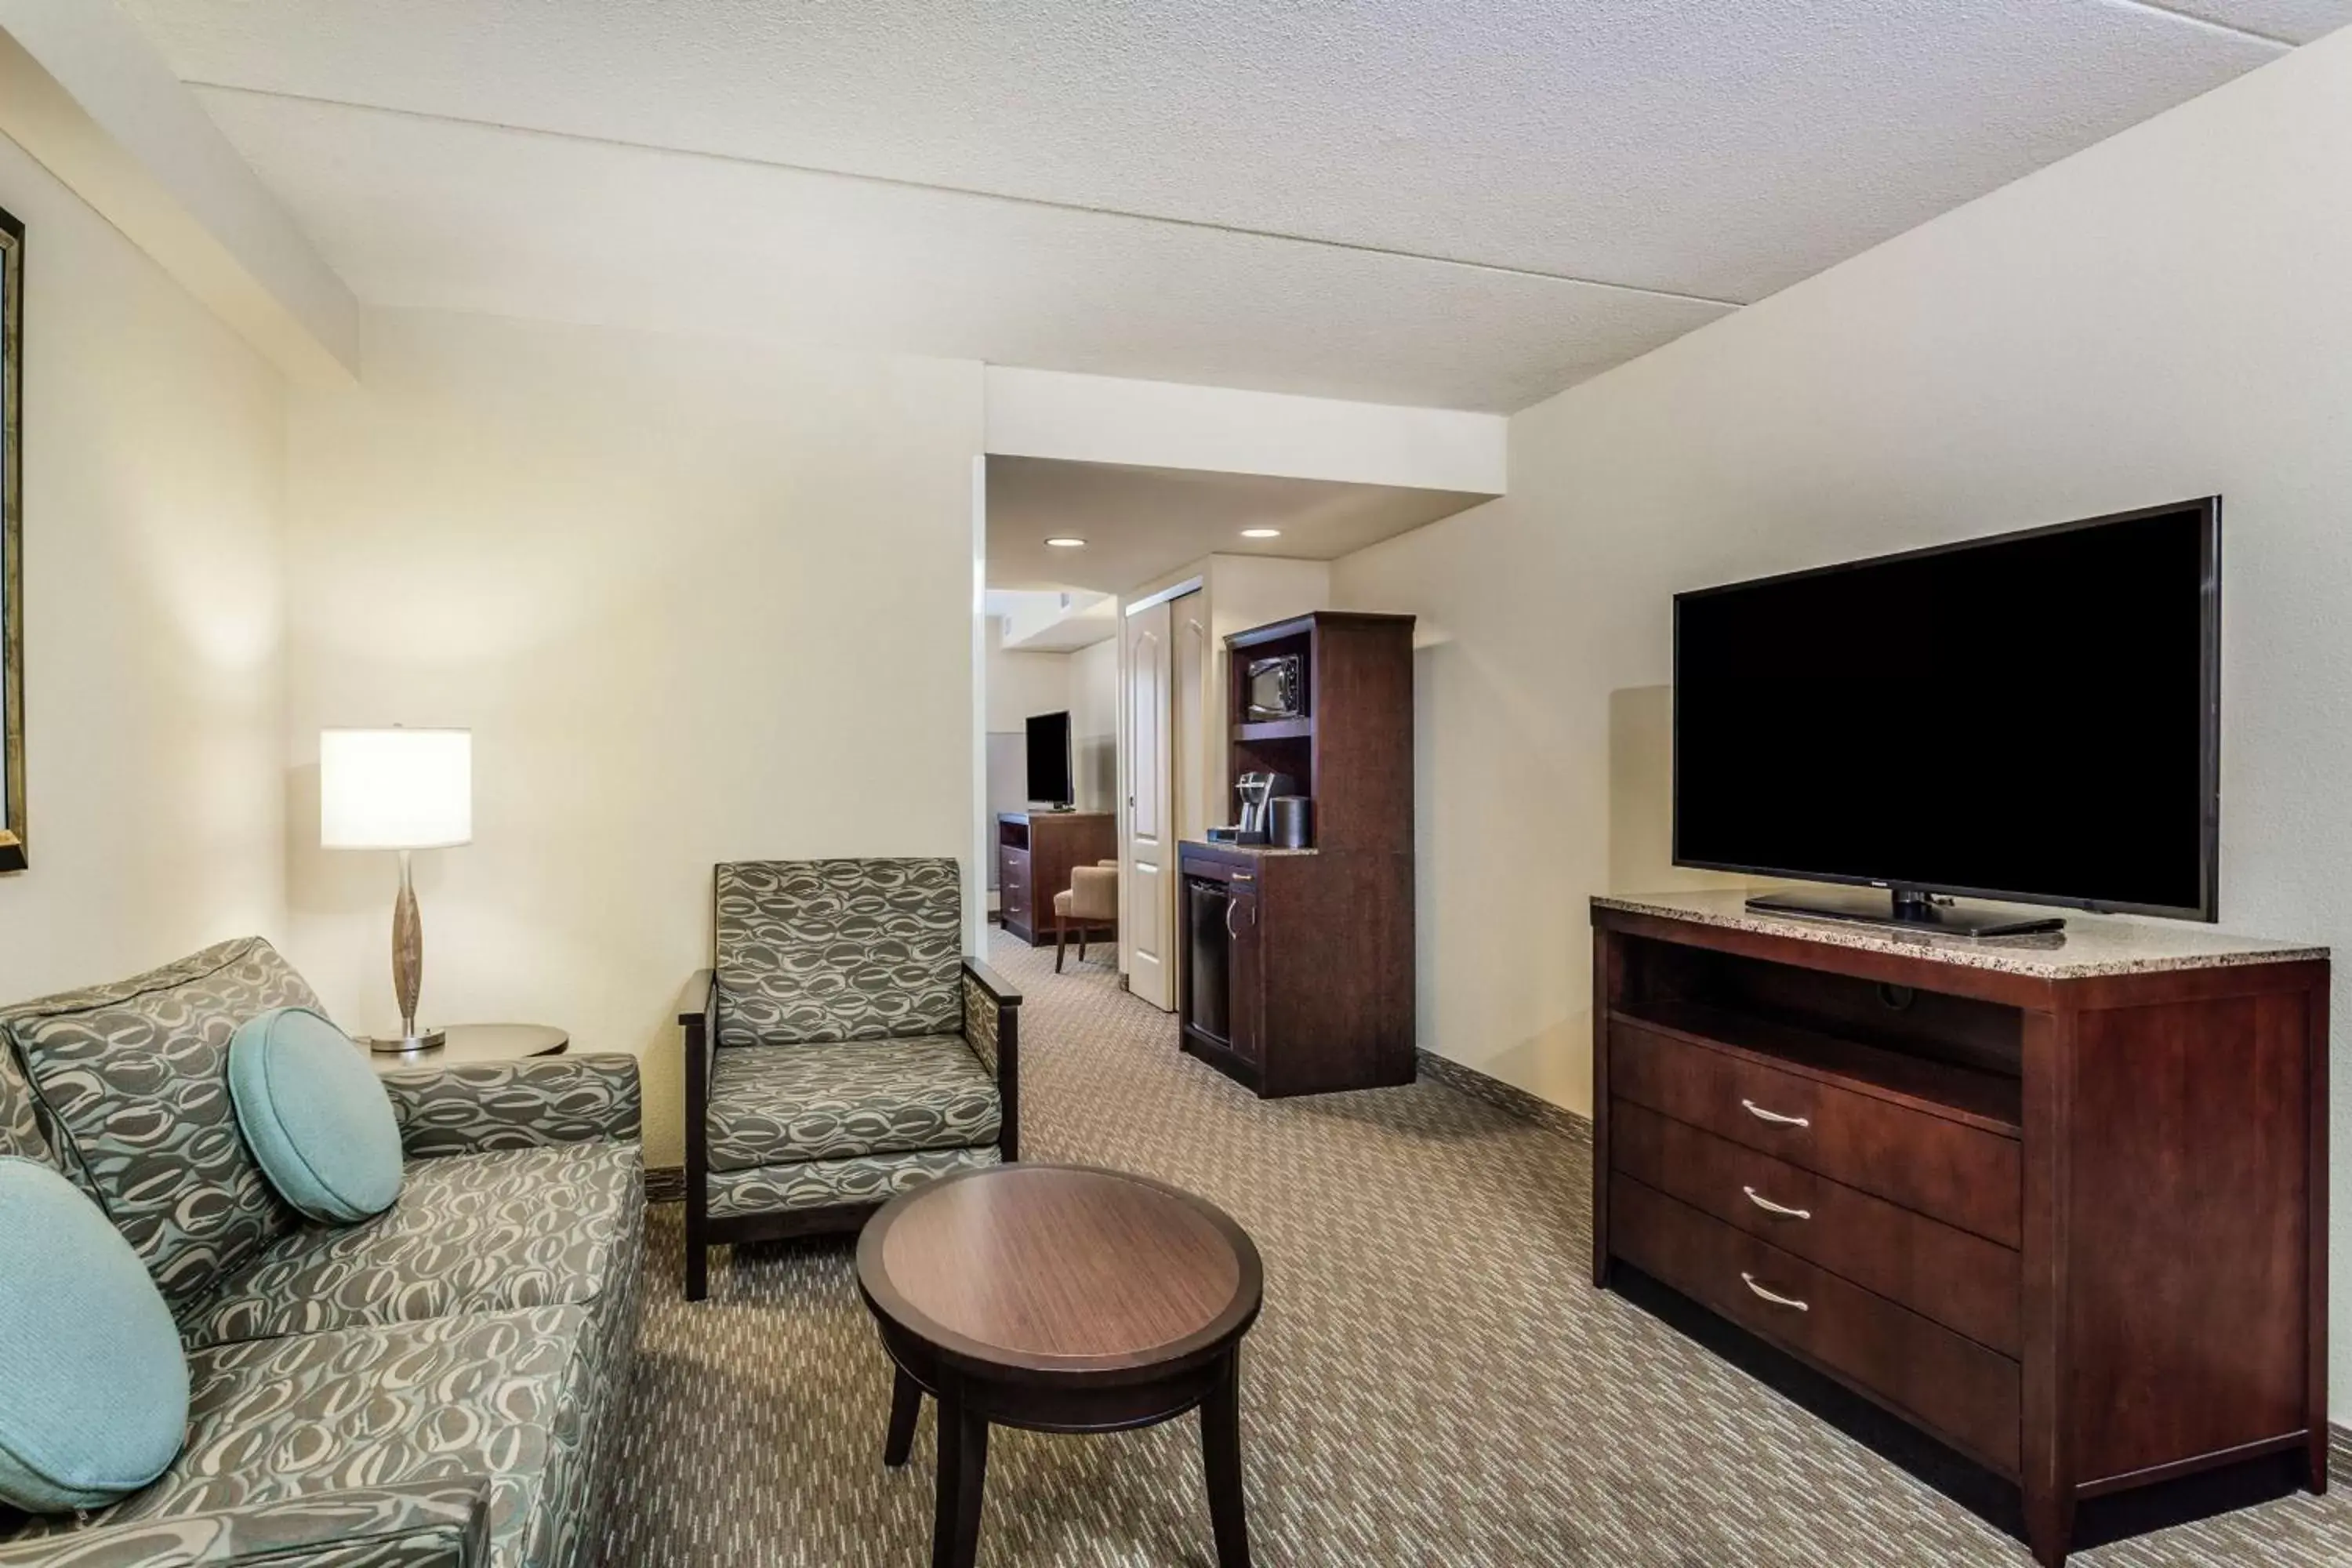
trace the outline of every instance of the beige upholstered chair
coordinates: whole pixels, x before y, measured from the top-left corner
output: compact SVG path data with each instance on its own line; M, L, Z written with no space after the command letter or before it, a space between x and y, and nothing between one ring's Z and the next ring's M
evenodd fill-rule
M1074 929L1077 934L1079 961L1085 962L1088 930L1102 929L1115 936L1118 908L1118 861L1109 858L1091 867L1073 868L1071 887L1056 893L1054 899L1056 945L1055 972L1062 972L1066 937Z

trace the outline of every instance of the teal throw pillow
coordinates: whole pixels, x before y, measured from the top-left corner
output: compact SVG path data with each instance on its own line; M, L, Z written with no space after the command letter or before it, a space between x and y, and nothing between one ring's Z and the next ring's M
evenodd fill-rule
M136 1253L97 1205L44 1163L0 1157L0 1502L32 1513L55 1513L106 1505L150 1483L172 1463L184 1441L190 1399L187 1366L172 1313Z
M238 1125L271 1184L289 1205L313 1220L352 1224L390 1208L402 1185L402 1151L398 1126L388 1094L359 1047L324 1017L306 1008L287 1007L262 1014L240 1026L231 1040L227 1078Z

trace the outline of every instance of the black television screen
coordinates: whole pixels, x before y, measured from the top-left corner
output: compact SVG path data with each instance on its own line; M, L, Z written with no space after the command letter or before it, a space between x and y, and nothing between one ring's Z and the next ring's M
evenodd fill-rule
M1028 717L1027 721L1027 797L1030 802L1066 806L1073 803L1069 712L1062 711Z
M1675 597L1674 860L1685 866L2210 920L2217 913L2220 503L2218 498L1678 595Z

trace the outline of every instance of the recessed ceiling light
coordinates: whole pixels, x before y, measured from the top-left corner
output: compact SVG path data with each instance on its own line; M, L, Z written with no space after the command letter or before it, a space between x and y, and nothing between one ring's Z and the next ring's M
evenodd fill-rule
M1278 529L1268 527L1244 528L1241 531L1241 537L1252 539L1268 539L1279 537L1282 531Z
M1080 548L1085 546L1087 542L1083 538L1069 536L1055 536L1045 539L1045 542L1047 546L1061 548Z

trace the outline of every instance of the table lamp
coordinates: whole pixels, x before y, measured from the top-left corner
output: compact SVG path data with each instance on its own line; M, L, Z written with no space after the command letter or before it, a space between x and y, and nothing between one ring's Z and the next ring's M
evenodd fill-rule
M420 1032L415 1020L422 970L421 921L412 881L412 851L465 845L471 839L471 735L466 729L326 729L320 732L320 843L326 848L398 850L400 877L391 936L394 986L402 1022L400 1037L370 1039L367 1044L378 1053L414 1052L444 1044L443 1031Z

